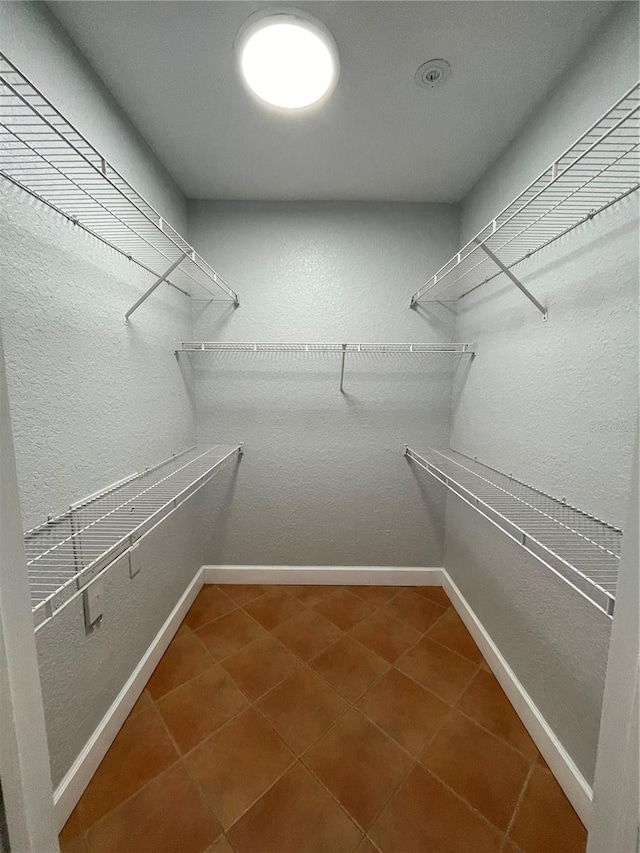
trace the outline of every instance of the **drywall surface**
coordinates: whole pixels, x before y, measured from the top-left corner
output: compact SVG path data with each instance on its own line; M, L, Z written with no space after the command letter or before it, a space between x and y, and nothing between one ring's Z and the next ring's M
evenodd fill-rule
M186 210L184 197L150 148L88 64L43 2L0 2L0 50L65 116L112 165L178 230L184 231Z
M616 525L624 525L637 412L638 367L637 322L638 255L637 251L638 199L633 195L518 266L518 276L550 312L547 322L516 288L498 278L464 300L457 317L456 337L478 339L478 354L470 371L453 383L451 446L520 478ZM449 496L445 566L588 781L592 782L607 655L609 622L554 575L546 574L522 550L506 546L500 533ZM463 207L463 239L470 238L637 80L637 5L623 3L590 51L470 196Z
M449 356L349 355L346 360L345 393L340 393L340 355L266 354L179 355L180 364L192 361L196 376L200 441L245 442L246 452L234 486L234 499L212 513L206 559L210 564L439 566L442 560L444 497L438 488L415 474L403 458L403 444L447 443L450 423L450 388L456 361ZM227 341L432 342L452 341L453 315L442 306L430 315L408 310L408 297L427 270L438 266L454 250L457 233L457 210L453 206L361 203L218 203L197 201L189 205L189 238L241 294L241 307L234 310L217 304L194 304L194 339Z

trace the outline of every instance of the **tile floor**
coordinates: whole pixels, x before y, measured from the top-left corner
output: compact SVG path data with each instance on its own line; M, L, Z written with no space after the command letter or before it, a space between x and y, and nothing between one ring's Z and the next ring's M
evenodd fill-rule
M61 834L62 853L396 853L584 853L587 834L441 588L233 586L204 586Z

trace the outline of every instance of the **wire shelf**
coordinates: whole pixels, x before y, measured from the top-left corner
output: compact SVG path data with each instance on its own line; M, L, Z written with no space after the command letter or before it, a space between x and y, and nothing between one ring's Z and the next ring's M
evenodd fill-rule
M430 447L425 457L406 446L405 455L429 473L553 571L606 614L612 616L614 607L622 541L622 530L596 518L505 473L456 452L443 453Z
M71 506L68 511L27 532L24 540L34 619L37 628L50 618L94 577L132 547L140 538L204 485L228 462L242 454L242 445L232 446L216 445L208 450L195 447L139 474L134 475Z
M190 341L175 341L175 352L201 353L206 352L304 352L367 353L434 353L475 354L476 348L475 343L298 343L222 342Z
M127 257L154 276L193 296L224 294L224 299L239 304L237 295L224 280L193 248L107 161L26 77L0 52L0 174L68 219Z
M639 188L640 100L640 83L638 83L483 229L429 279L411 298L411 306L421 301L455 301L514 267L540 250L635 191ZM537 307L545 314L545 309L537 303Z

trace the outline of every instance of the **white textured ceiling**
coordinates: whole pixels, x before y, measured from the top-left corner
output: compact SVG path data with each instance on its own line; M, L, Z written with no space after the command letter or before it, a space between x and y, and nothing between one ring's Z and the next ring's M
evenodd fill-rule
M91 2L68 0L48 4L188 197L228 199L380 199L452 202L462 199L588 43L612 8L608 2L450 2L315 2L294 4L323 20L336 38L341 58L340 80L334 94L320 110L304 115L274 114L250 98L237 77L232 48L237 29L254 10L270 4L237 2ZM437 57L450 61L453 77L441 88L427 91L414 84L414 72L423 61Z

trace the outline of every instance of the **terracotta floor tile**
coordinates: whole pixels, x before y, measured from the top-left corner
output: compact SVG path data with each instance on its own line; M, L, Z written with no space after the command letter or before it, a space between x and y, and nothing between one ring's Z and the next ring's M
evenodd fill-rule
M378 853L377 849L369 839L365 837L361 841L356 849L355 853Z
M396 619L382 611L377 611L370 616L360 622L351 630L350 634L373 651L392 664L397 658L420 640L421 634L407 624Z
M480 669L455 706L525 755L533 759L539 754L537 748L497 680L490 672Z
M388 666L387 662L366 648L349 636L345 636L339 641L321 653L310 662L309 666L318 673L347 700L354 701L366 691L382 674Z
M297 763L236 823L229 833L230 840L237 853L352 853L361 833L344 812L301 764Z
M344 588L348 591L369 602L378 607L382 606L401 591L399 587L384 585L380 586L365 585L345 586Z
M344 631L348 630L372 613L375 609L374 605L343 589L339 589L323 599L313 608Z
M426 598L417 594L410 589L406 589L393 598L384 608L385 612L422 633L426 631L444 612L441 606Z
M460 617L451 606L432 627L428 630L427 635L434 640L476 663L480 663L483 658L479 649Z
M396 669L391 669L358 703L359 709L405 749L415 756L420 754L429 740L450 710L447 704Z
M237 604L241 606L253 600L271 589L271 585L247 584L219 584L218 587L232 600Z
M336 591L339 587L327 585L301 585L296 588L291 590L291 595L308 607L312 607L321 601L322 599Z
M78 808L83 826L88 828L177 760L178 756L157 710L152 707L128 719L116 737L80 800Z
M509 825L530 769L530 761L505 743L486 731L458 712L453 711L427 747L419 761L466 800L488 820L501 830L506 831Z
M265 720L253 708L249 708L196 748L184 759L225 831L277 780L294 761L294 756Z
M260 709L268 719L275 729L296 754L300 754L310 747L350 706L330 687L309 669L305 668L267 694L258 704Z
M309 660L338 639L343 636L343 632L336 626L311 609L305 608L300 614L288 620L273 630L273 636L305 661Z
M584 853L587 837L587 832L552 774L537 764L530 778L509 836L526 853Z
M157 699L214 665L214 661L202 643L192 632L172 640L146 686L154 700Z
M498 853L502 842L502 835L487 823L455 795L417 764L368 832L371 839L385 853Z
M223 835L210 847L204 853L234 853L234 852L228 841L224 835Z
M214 659L218 661L227 657L243 648L247 645L265 635L264 629L242 610L238 609L224 615L208 623L196 630L196 634L205 645Z
M216 667L207 671L171 692L158 701L158 708L172 736L183 753L191 749L247 707L249 702L235 685L230 676L220 668Z
M147 689L145 688L140 695L133 707L129 715L129 718L133 717L141 711L146 709L152 706L152 702L151 697Z
M249 698L254 701L298 669L300 665L299 661L287 650L269 635L256 641L239 652L224 660L221 665L232 677Z
M413 592L426 598L445 608L451 607L451 602L444 589L440 586L421 586L412 588Z
M336 797L353 819L366 830L411 766L411 760L398 746L371 723L358 711L353 709L340 719L336 724L304 757L304 762L323 782Z
M468 685L477 670L477 666L467 659L432 641L427 637L423 637L419 643L403 655L396 663L396 667L447 702L453 704Z
M80 820L77 807L72 813L66 823L59 835L60 853L86 853L86 846L85 833Z
M126 802L110 813L88 832L88 845L89 853L183 853L202 853L220 834L220 828L210 811L204 806L199 793L182 764L177 764L156 778Z
M245 605L243 609L266 629L270 630L296 615L301 611L302 606L300 602L285 592L275 589Z
M214 585L205 585L199 593L185 618L185 622L188 627L194 629L236 608L237 604L228 597L221 589Z

